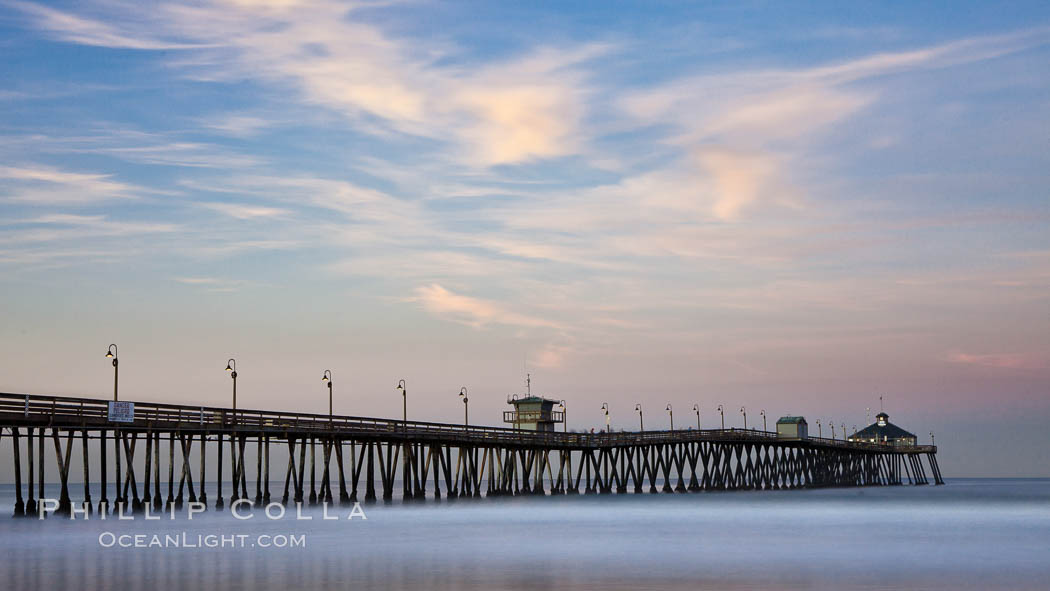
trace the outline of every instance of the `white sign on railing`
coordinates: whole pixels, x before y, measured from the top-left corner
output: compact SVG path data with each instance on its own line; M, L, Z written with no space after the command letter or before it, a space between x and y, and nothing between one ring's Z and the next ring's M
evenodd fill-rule
M110 401L108 404L108 420L112 422L123 422L127 423L134 422L134 402L126 402Z

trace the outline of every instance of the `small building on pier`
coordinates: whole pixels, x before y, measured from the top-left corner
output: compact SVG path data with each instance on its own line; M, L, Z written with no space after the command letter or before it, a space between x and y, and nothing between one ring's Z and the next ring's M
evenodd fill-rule
M514 411L504 411L504 422L513 424L515 429L539 431L555 431L555 424L564 422L564 410L555 410L556 405L560 406L561 401L530 395L521 398L514 396L508 399L508 404L514 405Z
M527 392L522 396L516 395L508 396L507 403L514 406L514 411L504 411L504 423L512 423L515 429L538 431L555 431L555 424L564 422L565 416L564 401L532 395L531 390L531 375L527 374L525 382ZM554 410L557 404L558 409Z
M876 417L876 422L858 431L848 438L849 442L879 443L902 446L916 446L917 436L889 422L887 413L881 411Z
M777 435L778 439L806 439L808 436L808 424L803 416L786 416L779 418L776 425Z

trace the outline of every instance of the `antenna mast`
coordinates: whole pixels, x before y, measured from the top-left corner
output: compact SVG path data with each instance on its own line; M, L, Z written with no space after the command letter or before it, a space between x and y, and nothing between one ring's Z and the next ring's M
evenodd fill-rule
M527 396L531 396L531 386L530 384L531 380L530 375L527 370L527 354L523 354L523 370L526 374L526 378Z

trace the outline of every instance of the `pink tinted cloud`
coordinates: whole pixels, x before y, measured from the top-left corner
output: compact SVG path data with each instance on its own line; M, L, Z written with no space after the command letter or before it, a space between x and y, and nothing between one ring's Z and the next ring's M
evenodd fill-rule
M1044 355L1030 353L1007 353L979 354L959 352L947 355L947 361L958 364L1001 369L1042 369L1046 364Z
M521 314L508 310L496 302L467 296L452 292L437 283L419 287L415 290L416 296L409 301L418 301L429 312L436 316L477 328L481 328L490 324L500 324L513 326L530 327L559 328L556 323L544 319Z

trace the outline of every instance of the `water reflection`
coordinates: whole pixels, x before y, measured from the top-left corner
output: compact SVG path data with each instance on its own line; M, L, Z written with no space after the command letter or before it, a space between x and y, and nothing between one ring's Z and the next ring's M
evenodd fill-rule
M871 589L1041 588L1050 575L1045 558L1050 549L1050 481L974 481L953 481L949 486L676 495L499 499L365 507L368 520L321 521L319 510L307 510L313 521L296 521L292 510L284 520L268 521L260 513L245 522L212 512L189 519L116 521L18 520L0 517L0 547L6 589L206 589L243 590L348 588L363 589L752 589L799 589L822 588ZM102 532L133 535L244 535L248 541L245 548L103 548L97 539ZM305 535L306 548L262 548L249 545L261 536ZM0 502L11 508L14 494L9 487L0 489ZM345 518L346 509L331 512Z

